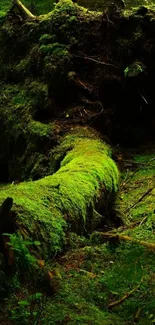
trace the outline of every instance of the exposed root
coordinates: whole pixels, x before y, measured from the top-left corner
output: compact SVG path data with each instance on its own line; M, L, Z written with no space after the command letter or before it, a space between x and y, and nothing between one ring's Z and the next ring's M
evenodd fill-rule
M24 6L20 0L12 0L14 6L16 6L18 8L22 15L25 19L35 20L38 18L32 14L29 10L30 9L28 9Z

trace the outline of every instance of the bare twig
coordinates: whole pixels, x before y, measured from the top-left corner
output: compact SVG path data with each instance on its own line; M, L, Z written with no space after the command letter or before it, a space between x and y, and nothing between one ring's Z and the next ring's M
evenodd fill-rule
M138 226L138 227L142 225L147 219L147 216L145 217L141 220L137 220L133 222L128 225L121 226L118 228L111 231L111 233L117 234L115 233L117 232L122 233L124 230L133 229Z
M130 181L141 168L148 167L146 166L154 168L155 166L155 165L152 165L149 163L155 160L155 157L154 157L150 159L149 160L149 161L145 163L141 162L136 162L132 160L124 160L122 161L127 162L131 164L139 165L133 173L132 175L127 178L129 169L127 170L127 174L125 178L125 179L120 186L120 188L124 187L124 186L130 182Z
M149 166L150 168L150 161L154 160L155 159L151 159L151 160L145 163L143 162L139 162L132 160L123 160L124 162L134 165ZM155 167L155 165L151 165L151 167Z
M141 279L141 282L133 289L129 292L124 295L123 297L116 301L110 304L109 303L108 309L111 309L115 307L120 305L121 304L135 292L138 290L142 281Z
M99 235L104 237L103 238L103 239L116 242L123 241L131 242L148 248L149 249L153 251L155 251L155 243L150 243L142 240L138 240L132 237L125 235L114 234L110 232L98 232Z
M112 64L101 61L99 61L90 57L86 56L79 55L75 55L73 54L74 57L80 58L91 61L95 62L95 63L107 66L110 66L115 68L119 68L119 67Z
M151 193L154 188L154 186L152 187L145 192L135 203L123 211L123 213L125 213L129 211L133 208L140 202L148 195L150 194L150 191Z
M147 219L147 216L145 216L141 221L139 224L139 228Z
M120 186L120 188L124 187L124 186L130 182L130 181L135 175L140 169L141 171L141 167L137 167L136 169L132 174L132 175L127 178L126 176L125 181L124 180ZM128 170L129 172L129 169Z
M142 311L142 308L138 308L138 309L135 315L134 322L137 322L139 318Z

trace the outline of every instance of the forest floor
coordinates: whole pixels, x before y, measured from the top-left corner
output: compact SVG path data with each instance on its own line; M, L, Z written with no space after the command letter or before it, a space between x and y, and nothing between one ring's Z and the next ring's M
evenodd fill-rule
M77 244L73 241L75 248L60 259L60 261L63 271L63 286L58 295L56 295L52 304L53 324L137 324L155 324L155 302L153 298L155 295L155 273L154 252L143 246L132 242L112 242L106 243L99 234L92 234L87 246L81 248L77 248ZM117 234L126 235L138 240L142 240L150 243L154 241L155 215L155 180L155 161L154 152L155 146L150 148L146 147L142 147L136 150L126 150L128 153L122 162L123 169L118 201L118 209L122 214L125 223L124 227L114 230ZM112 306L112 302L116 302L116 307ZM61 308L61 314L56 312Z
M16 283L17 291L9 298L5 312L7 316L4 317L4 309L0 321L1 324L9 325L14 324L49 325L60 324L103 325L132 324L149 325L155 323L155 301L153 298L155 295L155 275L154 248L151 249L135 242L134 239L148 243L153 243L154 239L155 219L155 159L154 155L155 145L149 147L144 146L137 149L125 149L126 153L120 156L121 179L119 193L116 206L116 213L120 213L124 221L124 226L117 229L113 229L111 233L123 236L127 236L132 237L133 241L113 239L115 240L108 240L102 235L104 230L92 233L89 238L81 237L73 233L70 234L70 241L69 246L73 248L65 252L64 256L59 256L51 263L50 268L57 270L59 280L56 286L56 293L51 297L43 294L41 298L35 301L31 304L27 303L33 292L33 283L37 280L31 277L18 287Z
M0 37L0 44L3 49L0 59L1 88L0 101L0 137L1 141L0 152L1 182L9 183L8 189L4 184L2 190L3 202L6 197L15 195L14 207L18 209L18 215L24 217L30 229L38 213L38 222L33 231L33 242L26 242L22 224L20 228L23 242L14 242L13 250L22 254L22 261L17 261L18 268L12 277L5 274L3 257L0 253L0 324L5 325L125 325L137 324L142 325L155 324L155 246L154 242L155 222L155 144L147 145L132 149L128 148L116 150L115 156L120 170L120 182L118 196L114 209L116 216L123 218L124 225L116 229L102 228L89 234L85 228L85 236L79 236L68 229L65 239L63 252L57 249L51 254L52 246L47 233L44 238L50 245L50 256L36 255L35 264L32 247L41 238L41 230L48 230L54 239L55 229L61 230L59 223L52 218L52 227L45 228L48 208L49 200L46 200L45 218L39 219L44 206L39 203L44 197L41 192L46 190L43 183L31 191L31 185L38 184L32 181L43 179L56 172L60 166L54 166L54 158L60 164L63 155L56 150L60 139L65 134L72 131L75 125L92 127L108 137L112 143L120 143L125 146L142 142L146 137L147 133L154 138L154 80L155 70L154 59L155 45L154 41L155 19L154 9L144 7L123 13L117 7L100 14L79 8L70 1L62 1L51 14L37 21L24 23L22 17L11 12L6 21L2 18L3 25ZM44 283L41 268L45 262L40 258L45 258L46 275L48 276L48 287ZM24 203L30 204L30 213L23 212ZM26 202L26 193L32 193ZM26 188L26 180L32 183ZM40 233L36 240L35 233ZM56 147L55 156L52 150ZM49 193L54 196L54 190ZM23 264L29 261L29 265Z

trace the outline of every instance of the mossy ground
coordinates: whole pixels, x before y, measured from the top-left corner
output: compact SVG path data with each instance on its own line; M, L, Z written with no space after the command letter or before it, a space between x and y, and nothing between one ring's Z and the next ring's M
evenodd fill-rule
M52 301L47 301L44 315L43 324L97 324L127 324L154 324L155 320L155 304L154 300L155 294L155 283L154 274L155 270L154 253L150 251L142 246L132 243L123 243L115 244L101 243L99 237L92 236L86 243L73 236L72 243L73 247L73 251L66 254L59 261L63 279L60 291ZM122 179L122 184L120 190L120 200L119 207L122 213L140 199L143 194L147 192L148 188L154 186L154 150L152 146L151 150L143 148L136 153L129 154L123 168ZM124 212L124 220L126 225L120 230L121 234L125 234L135 238L150 242L154 242L154 213L155 207L153 191L141 201L127 212ZM108 305L112 302L118 300L133 289L140 284L139 288L132 295L119 305L108 312ZM77 249L77 245L84 246ZM52 310L52 320L50 317ZM61 313L57 312L60 308ZM142 165L137 164L142 162Z
M154 253L141 246L130 243L110 244L101 242L100 238L89 234L102 216L95 206L104 188L101 183L111 192L116 191L118 176L116 166L109 157L111 153L101 141L85 133L77 136L71 135L60 144L61 136L74 129L75 124L95 126L116 141L121 138L125 141L132 138L141 140L147 129L152 133L154 122L154 9L144 8L123 12L116 9L102 14L85 10L68 0L58 4L53 12L42 17L36 22L23 22L18 15L9 16L2 26L0 33L0 44L3 49L0 55L0 76L1 80L0 109L0 134L1 140L0 157L1 181L39 180L10 185L1 187L0 197L1 203L8 195L14 198L14 211L17 215L20 230L34 240L39 240L41 244L36 255L45 259L52 269L56 265L50 260L65 246L74 248L56 261L61 274L59 290L53 297L48 298L44 296L41 303L43 309L37 324L115 324L132 324L149 325L155 323L154 307ZM122 199L117 203L126 226L117 231L135 238L153 242L154 238L154 189L133 208L129 208L153 185L154 180L153 157L149 152L131 158L144 163L131 179L134 164L130 163L124 171L120 193ZM31 272L31 280L19 281L18 273L10 282L11 294L2 307L1 323L5 323L3 308L12 323L19 324L34 324L34 319L27 314L28 305L23 309L17 308L18 302L37 290L41 290L39 286L34 286L38 273ZM139 283L139 288L121 304L110 312L107 305L117 300L136 287ZM143 61L144 69L132 77L124 75L138 60ZM74 230L85 235L87 226L91 229L86 238L75 235ZM1 271L1 292L6 279L5 274ZM95 225L91 223L94 216ZM51 149L58 144L57 149Z

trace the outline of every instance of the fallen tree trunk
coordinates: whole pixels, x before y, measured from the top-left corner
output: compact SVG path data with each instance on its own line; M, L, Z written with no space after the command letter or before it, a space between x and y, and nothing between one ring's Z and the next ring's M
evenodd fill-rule
M104 142L94 135L93 130L90 131L86 128L80 128L78 131L68 134L62 141L55 151L55 156L59 163L60 167L57 172L50 176L45 177L37 181L24 182L16 185L12 184L2 188L0 195L1 204L7 197L11 197L14 201L12 212L16 217L16 223L20 233L24 237L28 237L35 241L40 241L43 256L47 255L49 257L62 249L66 239L66 232L72 231L81 234L90 232L99 225L113 222L110 216L111 207L117 191L118 181L118 171L114 161L110 158L111 150Z

